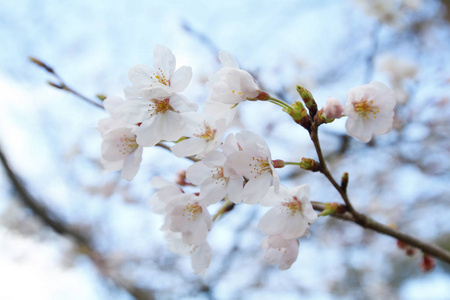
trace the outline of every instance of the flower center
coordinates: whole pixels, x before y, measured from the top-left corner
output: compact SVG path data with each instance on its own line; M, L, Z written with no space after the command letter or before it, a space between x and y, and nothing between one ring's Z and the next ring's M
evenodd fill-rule
M242 92L238 91L240 92L236 92L235 90L232 90L232 94L241 96L242 94Z
M195 221L202 212L202 207L195 202L194 203L190 203L186 204L183 210L183 216L185 216L185 214L188 214L187 219L189 221Z
M155 83L159 83L168 86L170 86L170 80L167 80L167 79L163 72L161 68L158 68L158 71L153 73L151 77ZM149 85L152 86L152 84Z
M226 184L228 182L228 178L225 177L223 171L223 167L217 167L209 171L213 174L211 175L212 179L216 180L215 184L221 184L222 186Z
M253 167L253 170L249 172L253 174L255 179L257 176L264 174L262 173L271 172L272 174L271 166L268 159L258 158L252 157L252 162L250 163L249 164L250 167Z
M302 211L302 204L300 200L295 196L294 197L286 202L283 202L282 205L285 208L289 211L291 215L293 215L297 213L301 213Z
M127 137L124 133L122 137L121 136L117 145L116 143L117 150L120 153L124 155L124 156L129 154L135 150L138 146L138 145L136 142L136 136L134 136L134 138Z
M375 119L377 118L376 114L380 112L377 106L373 104L373 100L367 101L369 100L361 100L361 101L354 103L353 104L354 109L359 115L365 119L369 119L372 113L372 117Z
M163 114L167 112L168 111L175 111L173 107L170 105L169 100L170 99L159 100L155 99L151 99L152 103L149 104L149 106L148 111L152 111L152 114L151 112L150 117L160 114Z
M208 142L214 139L216 131L218 130L214 129L211 129L211 128L208 124L204 123L204 132L201 134L193 134L196 136L200 138L204 139Z

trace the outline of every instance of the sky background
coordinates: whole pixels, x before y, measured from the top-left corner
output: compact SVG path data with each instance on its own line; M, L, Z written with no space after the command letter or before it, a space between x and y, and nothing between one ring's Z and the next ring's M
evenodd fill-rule
M440 262L432 274L423 274L418 269L419 257L407 258L389 237L377 237L349 224L341 224L321 218L308 239L301 240L299 258L290 270L283 272L265 265L259 245L262 234L256 230L256 223L265 210L242 206L216 225L210 235L209 241L213 249L213 261L204 279L193 275L187 259L170 254L159 230L163 220L150 212L147 202L153 192L149 182L154 175L172 180L177 170L189 167L189 161L175 158L162 149L146 149L141 171L131 183L119 179L117 173L102 174L99 162L101 140L96 128L99 119L107 117L105 112L46 84L52 77L29 62L28 56L37 57L54 68L70 87L91 98L98 94L121 96L124 87L129 85L127 70L137 64L152 64L154 45L162 44L170 48L177 58L177 66L188 65L193 68L193 80L184 95L200 105L208 95L204 83L220 66L216 56L221 49L231 53L243 69L252 73L264 89L290 103L298 99L294 87L299 83L312 91L320 107L330 95L344 102L349 89L376 79L394 87L392 77L380 67L379 59L387 54L412 63L418 70L415 77L402 81L400 90L407 94L408 102L398 110L399 121L393 133L377 138L374 148L349 139L347 151L331 161L334 174L350 173L350 194L358 208L384 223L393 223L423 239L436 241L450 233L447 217L449 186L448 96L450 77L450 32L443 5L438 1L426 1L415 9L396 1L396 23L385 22L364 9L363 1L311 1L307 0L259 1L84 1L0 0L0 109L0 146L11 164L33 195L67 222L95 235L95 246L119 266L117 271L139 285L154 290L161 299L183 298L188 299L269 299L275 295L280 299L354 299L377 296L386 299L449 299L450 269ZM131 299L127 293L104 280L95 266L68 241L49 231L20 205L5 174L0 171L0 261L1 299ZM270 145L273 157L291 161L315 156L306 133L268 103L243 103L240 107L240 126L263 135ZM311 184L312 201L339 201L336 193L317 174L305 174L293 169L279 171L286 185ZM325 151L331 153L342 146L345 121L339 120L320 132ZM198 292L203 284L214 288L210 294Z

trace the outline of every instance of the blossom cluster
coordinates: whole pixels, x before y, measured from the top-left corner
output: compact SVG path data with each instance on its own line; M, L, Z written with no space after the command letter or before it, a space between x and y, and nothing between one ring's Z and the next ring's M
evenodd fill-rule
M188 157L195 161L186 171L185 176L190 185L198 187L198 193L186 193L180 186L160 178L153 178L152 185L157 191L151 199L150 204L154 212L163 215L165 220L162 229L166 234L170 250L181 255L190 255L194 273L204 273L210 262L212 251L207 239L214 220L209 211L211 205L222 202L224 207L241 203L271 207L260 221L257 227L266 235L260 246L266 250L265 260L271 264L278 265L280 269L288 269L297 258L300 238L309 235L309 226L318 218L310 201L310 187L305 185L289 188L282 186L276 168L285 166L272 158L269 146L261 136L247 130L236 133L227 133L236 112L238 104L243 101L271 100L293 116L296 121L297 116L290 107L300 107L294 104L290 106L260 90L250 73L241 69L229 53L222 51L219 56L222 66L209 80L206 85L210 92L208 99L204 103L202 112L182 94L192 78L192 71L190 67L183 66L177 69L175 57L168 48L157 44L154 53L153 66L139 65L131 68L128 75L132 85L124 89L125 100L119 97L109 97L104 100L104 107L111 117L100 120L98 128L102 136L102 161L106 171L121 170L123 179L131 180L138 173L144 147L151 147L163 142L171 142L170 150L178 157ZM368 142L374 134L383 134L389 131L393 123L395 99L389 88L382 83L374 82L350 90L345 107L335 98L330 98L318 113L326 123L347 115L347 133L364 142ZM300 119L306 117L300 112Z

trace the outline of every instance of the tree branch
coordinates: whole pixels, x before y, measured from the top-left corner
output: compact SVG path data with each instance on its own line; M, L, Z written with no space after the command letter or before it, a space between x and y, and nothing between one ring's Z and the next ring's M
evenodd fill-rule
M349 221L359 225L364 228L369 229L387 235L391 236L409 245L422 250L423 252L443 261L450 264L450 253L444 249L432 244L429 244L409 235L388 226L382 224L365 215L358 212L354 209L347 194L346 186L338 184L329 171L321 149L318 134L318 126L313 122L311 133L311 138L316 150L320 164L320 171L330 182L339 193L344 201L346 211L342 212L343 213L337 212L331 215L331 216L339 219ZM325 207L319 204L313 204L314 210L323 211Z
M93 263L96 266L100 273L112 280L117 287L125 290L133 297L138 300L148 300L155 299L152 291L138 287L128 280L109 271L107 264L107 259L98 252L92 245L92 241L86 236L77 230L67 224L47 208L39 203L26 189L18 177L11 168L0 146L0 160L12 185L19 196L20 201L34 213L44 224L52 229L59 234L73 239L81 253L85 254Z

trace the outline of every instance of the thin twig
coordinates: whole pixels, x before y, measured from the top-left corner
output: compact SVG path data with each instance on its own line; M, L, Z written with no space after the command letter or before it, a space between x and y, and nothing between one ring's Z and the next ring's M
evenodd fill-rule
M54 69L44 62L38 59L33 57L29 57L29 60L33 63L42 68L57 79L60 83L55 83L51 81L48 82L48 84L58 89L64 90L89 103L97 107L98 108L104 109L103 105L98 103L95 101L81 94L68 86L62 78Z
M341 213L337 212L329 215L335 218L343 220L352 222L364 228L372 230L395 238L411 246L415 247L432 256L450 264L450 252L449 252L442 248L432 244L429 244L409 235L399 231L391 227L382 224L368 217L361 214L365 218L365 222L362 223L357 221L350 212L346 211ZM314 209L321 212L325 210L325 206L322 204L315 204L314 202L313 207Z
M313 124L310 137L315 147L321 167L320 171L330 182L339 193L344 201L345 205L347 211L341 213L337 212L330 215L333 217L352 222L359 225L364 228L370 229L379 233L391 236L409 245L422 250L423 252L443 261L450 264L450 252L438 246L424 242L416 238L388 226L382 224L365 215L358 212L354 209L348 196L345 188L338 184L329 171L322 152L318 136L318 127L314 122ZM313 204L314 209L322 211L326 208L322 205L318 204Z

